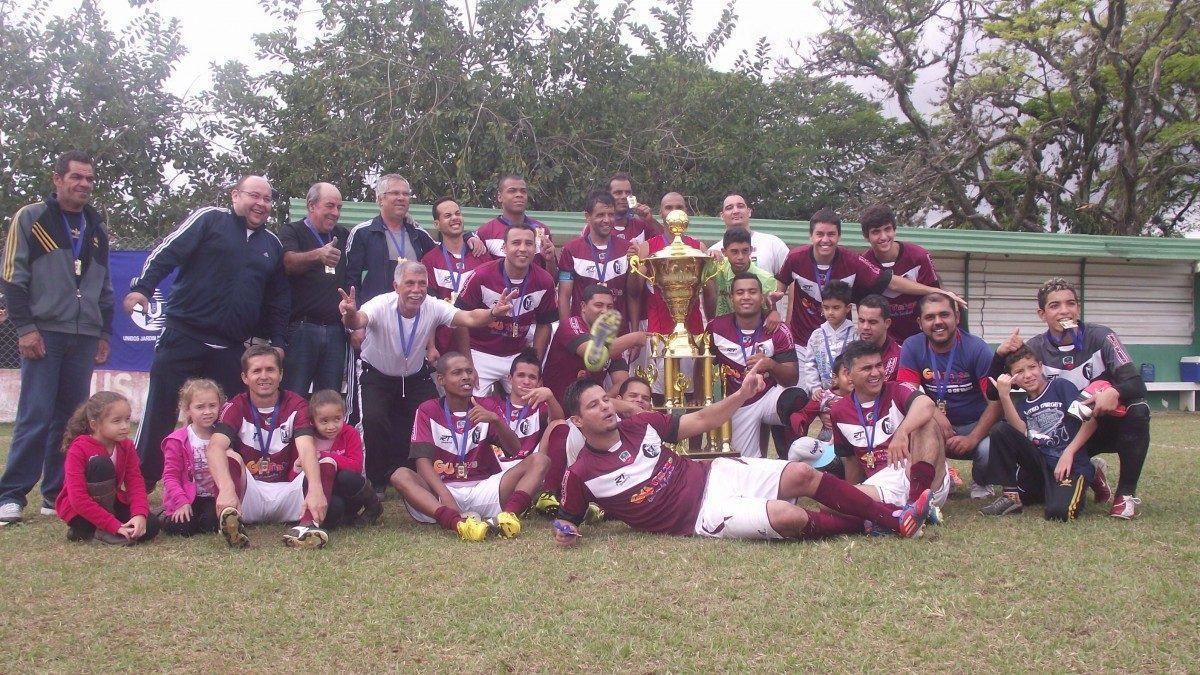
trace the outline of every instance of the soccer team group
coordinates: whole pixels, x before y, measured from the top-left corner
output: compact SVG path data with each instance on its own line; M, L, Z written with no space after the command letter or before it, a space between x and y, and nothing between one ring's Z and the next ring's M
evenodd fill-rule
M108 274L108 234L89 198L96 179L91 159L77 151L61 157L53 170L54 194L16 213L6 241L2 281L22 354L22 389L10 458L0 485L0 521L17 522L39 477L44 509L68 523L68 538L126 545L168 534L218 533L234 548L251 544L246 524L286 522L285 544L302 548L324 547L335 527L375 525L392 486L414 520L439 526L469 541L516 537L531 513L552 518L556 543L575 546L583 524L612 519L651 533L757 539L812 539L849 534L918 536L956 489L980 500L982 514L1002 516L1042 503L1046 518L1072 521L1092 494L1115 517L1130 519L1138 512L1137 484L1150 442L1145 385L1115 332L1081 320L1078 290L1060 278L1029 289L1030 306L1047 328L1025 341L1016 330L995 350L960 324L963 300L940 283L934 259L918 245L899 241L892 209L874 205L858 215L866 251L841 246L842 222L832 209L815 213L800 247L754 229L745 196L731 193L723 201L724 236L709 246L684 234L684 242L711 256L685 325L693 335L708 334L725 393L717 403L698 400L700 370L685 360L681 377L667 383L648 345L675 324L658 289L630 270L630 257L652 255L672 243L661 222L686 204L678 192L662 196L657 213L636 200L632 178L620 173L583 200L583 231L557 234L526 214L528 185L516 174L497 181L498 216L470 234L458 204L449 197L433 203L434 238L409 213L411 185L398 174L383 175L374 187L380 215L348 230L339 225L342 195L328 182L311 186L304 218L268 230L274 190L261 176L245 176L231 189L229 206L199 208L155 248L123 300L127 313L154 311L156 287L175 272L136 441L131 439L131 404L119 393L79 391L80 369L104 361L115 302ZM700 460L686 456L695 440L731 422L734 457ZM690 389L687 410L662 410L664 386ZM1119 483L1111 491L1102 454L1120 456ZM152 511L147 496L162 481L162 511ZM959 478L955 461L971 462L970 485Z

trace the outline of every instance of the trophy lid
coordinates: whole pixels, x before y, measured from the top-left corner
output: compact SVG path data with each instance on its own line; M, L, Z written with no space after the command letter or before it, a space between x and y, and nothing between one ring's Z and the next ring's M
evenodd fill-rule
M708 254L689 245L683 241L682 236L686 231L689 225L689 218L685 210L677 209L668 213L664 219L668 232L672 235L673 239L669 245L649 257L651 259L690 257L698 257L709 258Z

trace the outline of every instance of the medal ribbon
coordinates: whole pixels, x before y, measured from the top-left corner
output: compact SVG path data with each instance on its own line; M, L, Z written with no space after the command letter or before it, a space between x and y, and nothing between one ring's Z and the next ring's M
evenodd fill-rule
M271 444L276 426L282 396L278 397L268 420L269 431L265 431L263 427L263 419L256 405L251 404L251 411L254 422L256 426L256 439L262 460L269 463L269 459Z
M879 421L879 408L883 397L882 389L874 402L871 417L871 424L869 425L862 405L856 394L852 392L852 398L859 422L864 431L868 454L872 455L872 463L873 461L875 434L875 426Z
M447 397L442 397L441 402L443 410L449 429L458 459L459 465L465 468L468 450L467 445L473 426L467 426L469 419L464 419L464 430L460 441L456 430L457 423L448 406Z
M593 253L593 259L596 265L597 275L597 279L600 284L605 284L607 271L604 262L602 262L603 258L607 258L608 250L607 248L602 258L599 248L593 243L589 232L588 236L583 237ZM610 238L610 246L613 245Z
M754 354L757 348L765 322L765 318L760 314L760 319L753 333L749 350L745 347L745 335L739 327L740 338L739 345L743 358L743 366L748 368L748 357Z
M412 320L412 324L406 341L402 321L403 317L397 307L397 321L402 354L406 362L407 362L412 352L415 342L415 334L417 330L421 313L420 308Z
M454 259L443 242L440 247L446 268L450 275L453 293L458 293L462 275L462 272L458 272ZM464 239L463 249L460 255L460 259L465 262L467 251L467 247Z
M532 270L527 270L525 276L519 285L514 284L508 274L504 263L502 261L500 268L502 272L504 284L504 288L503 292L507 293L510 286L516 286L518 289L518 295L511 311L512 320L514 325L518 323L520 310L523 304L523 300L525 296L525 288L532 274Z
M401 235L397 237L391 231L385 224L384 231L387 236L397 251L397 259L401 259L405 258L406 251L405 242L405 238L403 235L403 228Z
M332 230L327 238L322 236L316 229L307 217L304 221L306 226L316 239L320 246L326 246L332 239L333 235Z
M949 382L949 371L953 369L956 353L962 338L956 332L953 345L944 369L942 369L942 377L939 379L936 357L927 340L927 352L930 363L932 376L934 380L936 396L937 402L946 402Z
M1078 354L1081 358L1083 355L1084 346L1083 344L1084 332L1082 323L1077 328L1072 329L1071 334L1073 339L1072 352ZM1062 341L1055 339L1051 331L1047 330L1046 334L1047 340L1058 349L1062 346Z
M73 260L79 260L84 240L84 230L86 226L86 217L81 213L79 214L80 222L77 235L68 220L65 212L60 211L66 234L71 246Z
M827 363L829 370L828 374L822 372L821 376L823 380L832 378L832 366L834 359L830 345L832 338L821 328L822 334L825 338L825 350L828 359ZM848 324L842 333L842 339L839 351L843 350L850 335L852 326Z
M506 399L505 404L506 413L505 418L511 429L515 432L520 425L528 415L530 406L527 403L522 406L515 421L515 427L512 418L513 406L512 408L511 399Z

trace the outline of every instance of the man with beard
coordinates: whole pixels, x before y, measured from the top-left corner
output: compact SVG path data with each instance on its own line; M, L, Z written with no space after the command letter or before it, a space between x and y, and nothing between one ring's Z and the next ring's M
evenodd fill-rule
M286 345L286 331L291 304L281 241L265 227L275 197L270 183L261 176L244 176L231 188L231 208L205 207L194 211L150 253L140 274L132 280L123 304L126 312L147 311L156 286L172 271L178 272L165 307L166 325L155 346L145 411L137 435L138 454L148 490L152 490L162 474L161 441L174 427L178 414L178 393L187 378L210 377L231 397L243 390L240 361L243 343L264 329L271 345L281 349ZM214 289L214 280L220 280L220 290Z
M922 297L916 305L923 333L908 338L902 346L898 381L923 387L925 393L933 399L937 408L934 418L943 434L946 456L951 459L969 459L973 460L971 498L983 498L992 496L991 489L977 482L985 477L990 445L988 435L1002 413L989 378L993 356L991 348L980 338L958 328L959 314L953 301L940 291Z

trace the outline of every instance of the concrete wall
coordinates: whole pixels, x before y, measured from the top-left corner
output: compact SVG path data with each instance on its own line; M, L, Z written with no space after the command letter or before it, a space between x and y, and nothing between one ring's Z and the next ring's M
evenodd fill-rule
M91 392L107 390L118 392L130 399L132 407L132 417L136 422L142 418L148 385L148 373L104 370L96 370L93 375L91 386ZM14 421L20 390L20 371L12 369L0 369L0 423L10 423Z

